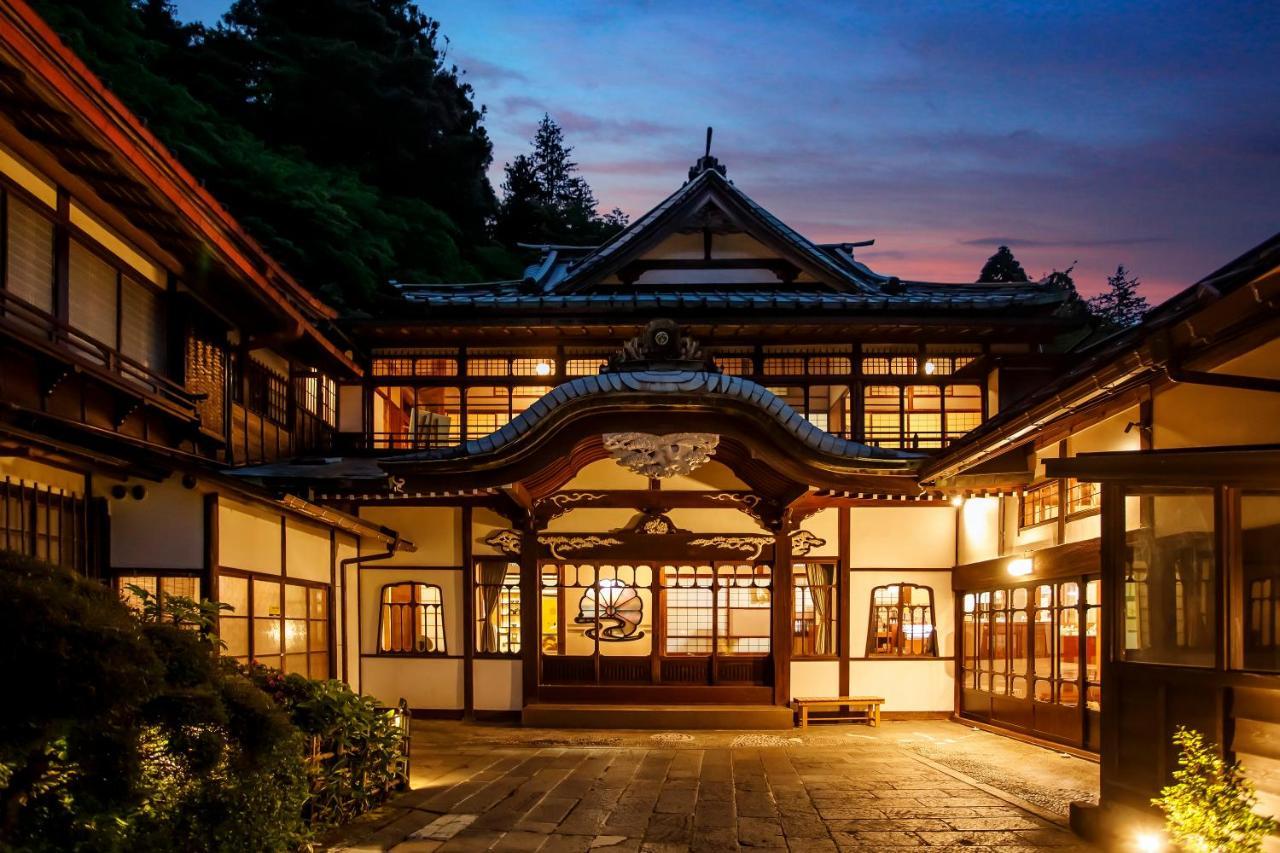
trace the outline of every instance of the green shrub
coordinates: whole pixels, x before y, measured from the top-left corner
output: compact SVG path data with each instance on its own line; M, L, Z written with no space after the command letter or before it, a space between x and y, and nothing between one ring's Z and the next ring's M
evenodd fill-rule
M310 793L307 802L307 815L313 826L338 824L382 804L391 792L408 784L402 759L403 730L398 726L396 712L379 706L372 698L355 693L345 684L337 680L319 681L254 666L251 672L255 682L284 708L307 739L307 761Z
M1243 774L1237 762L1225 762L1218 754L1214 745L1205 743L1200 732L1179 727L1174 736L1174 742L1179 748L1178 768L1173 774L1175 783L1162 789L1160 797L1151 801L1166 814L1166 832L1185 853L1253 853L1260 850L1266 837L1277 829L1276 820L1255 814L1257 800L1255 788Z
M0 552L0 666L16 677L16 690L0 712L0 846L29 850L87 850L288 851L304 845L309 835L301 814L308 791L302 737L274 702L241 673L218 659L219 642L212 629L218 606L181 599L155 601L145 597L140 620L108 588L54 567Z

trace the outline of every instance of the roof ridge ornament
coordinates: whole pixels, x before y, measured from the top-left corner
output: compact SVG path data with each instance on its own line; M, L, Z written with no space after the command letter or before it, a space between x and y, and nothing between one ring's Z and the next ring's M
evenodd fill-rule
M676 371L692 371L714 373L721 372L710 355L706 354L696 340L684 334L678 323L669 319L659 318L649 322L644 332L624 343L621 351L610 358L608 365L602 369L602 373L616 373L643 370Z
M688 176L688 181L692 181L706 171L714 171L726 178L726 167L720 163L718 159L710 155L710 151L713 132L713 128L708 126L706 132L706 143L703 157L696 161L689 171Z

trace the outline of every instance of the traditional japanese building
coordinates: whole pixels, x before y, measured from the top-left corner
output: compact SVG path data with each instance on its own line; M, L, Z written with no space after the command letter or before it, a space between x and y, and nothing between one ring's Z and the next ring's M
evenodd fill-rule
M375 318L341 318L281 269L21 1L0 0L0 462L4 549L33 554L111 583L218 599L230 605L220 628L228 656L347 683L390 704L403 698L420 714L582 725L789 727L794 697L883 696L883 717L947 716L1101 758L1105 808L1143 807L1169 773L1173 726L1195 725L1251 768L1271 809L1279 804L1280 572L1274 541L1280 520L1280 345L1277 341L1277 238L1189 287L1130 330L1096 333L1074 296L1046 281L1013 285L912 282L873 271L857 256L871 241L815 245L755 203L707 150L669 197L602 246L528 246L533 261L519 281L396 286L398 299Z

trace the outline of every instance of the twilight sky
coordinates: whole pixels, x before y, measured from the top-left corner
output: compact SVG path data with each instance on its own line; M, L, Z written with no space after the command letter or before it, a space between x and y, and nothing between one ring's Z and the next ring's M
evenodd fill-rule
M495 147L494 186L500 185L502 164L524 149L543 110L559 121L601 203L638 216L677 187L702 149L705 125L715 126L714 151L739 187L805 235L819 241L877 239L857 256L879 272L923 280L971 281L998 243L1008 243L1033 278L1077 261L1075 278L1083 294L1095 293L1120 262L1142 277L1148 298L1159 301L1280 230L1280 5L1275 2L1057 2L983 3L846 2L814 3L650 0L646 2L423 0L449 39L449 58L475 87ZM227 0L176 0L181 16L215 22Z

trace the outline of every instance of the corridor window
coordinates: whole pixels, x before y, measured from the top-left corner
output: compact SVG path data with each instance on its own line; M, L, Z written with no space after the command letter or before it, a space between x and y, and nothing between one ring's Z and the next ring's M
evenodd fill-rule
M1243 668L1260 672L1280 672L1280 496L1272 494L1243 494L1241 498L1241 559L1243 572L1244 608Z
M520 564L499 560L483 560L476 564L476 602L477 628L476 649L478 654L518 654L521 649L520 593Z
M186 575L172 575L140 574L120 576L116 579L117 590L123 602L134 610L141 610L143 600L131 587L140 588L153 597L182 597L197 601L200 597L200 582L198 577Z
M1101 503L1101 489L1100 484L1092 482L1086 482L1073 479L1068 479L1067 484L1067 515L1071 515L1094 512L1100 509Z
M1145 505L1144 526L1128 534L1125 570L1125 600L1114 605L1123 610L1116 615L1125 628L1123 659L1127 661L1192 666L1212 666L1215 660L1216 612L1215 604L1216 550L1214 539L1214 496L1210 490L1188 490L1180 493L1142 494Z
M385 654L426 655L442 655L446 653L442 594L438 585L415 582L400 582L382 587L378 637L378 652Z
M281 582L277 579L226 573L223 569L217 580L217 599L228 607L219 616L219 638L224 643L223 655L244 664L252 662L288 673L296 673L319 679L330 676L329 635L329 588L322 585Z
M837 655L838 576L836 563L827 561L793 562L793 655L799 657L828 657Z
M877 587L872 590L866 654L870 657L934 657L938 655L934 611L933 590L929 587L905 583Z
M1057 519L1060 509L1060 488L1058 480L1051 480L1028 488L1022 494L1020 504L1020 527L1028 527Z

